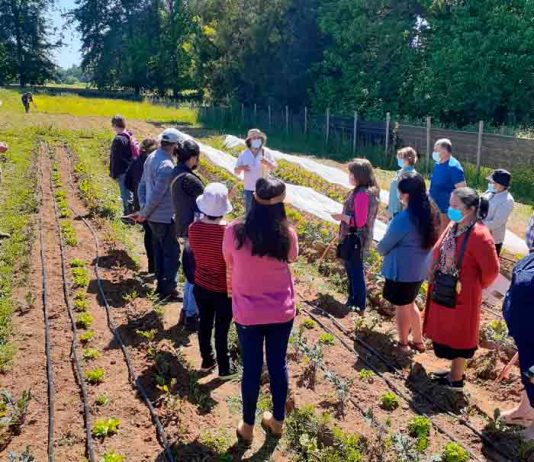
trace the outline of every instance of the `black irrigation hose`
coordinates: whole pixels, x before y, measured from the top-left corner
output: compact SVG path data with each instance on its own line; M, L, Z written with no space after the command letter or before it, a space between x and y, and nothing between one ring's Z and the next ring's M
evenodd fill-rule
M53 198L53 205L55 218L56 230L59 237L59 243L62 279L63 291L64 298L70 320L72 333L71 348L70 352L76 379L80 388L83 404L83 409L86 438L86 452L89 462L96 462L94 450L93 440L91 432L92 423L87 388L83 376L77 351L79 343L78 336L78 332L71 302L69 285L67 281L67 274L65 260L65 250L64 239L60 224L60 219L55 196L55 188L52 176L52 162L50 161L51 166L50 173L50 186ZM49 149L46 144L46 154L49 154Z
M431 397L419 388L412 384L412 389L429 403L435 406L450 417L466 427L504 459L508 461L513 462L506 453L505 453L486 436L479 431L471 424L467 421L460 418ZM357 336L352 336L332 315L316 305L308 301L304 302L311 307L320 311L323 315L328 317L341 332L364 348L373 355L377 357L396 377L406 381L406 379L391 362L369 344ZM369 363L370 368L382 378L391 388L391 382L384 375ZM354 348L350 347L346 343L342 341L343 345L351 351L357 354ZM317 321L316 316L304 309L309 315ZM359 356L365 364L369 364L360 354ZM337 335L330 330L331 333L341 340ZM433 425L436 426L435 422L432 421ZM414 408L419 413L415 405ZM405 399L407 397L401 396Z
M48 461L53 462L54 458L54 418L55 390L53 376L53 371L51 358L50 335L47 289L47 273L45 263L45 258L44 241L42 227L42 206L43 198L42 171L42 153L40 153L40 177L39 181L40 187L40 203L39 218L38 222L39 226L40 254L41 265L42 285L41 289L43 310L44 324L45 348L47 383L48 407L48 434L47 447Z
M165 456L168 462L176 462L169 443L165 430L149 397L148 394L136 374L128 350L119 333L110 315L111 308L105 293L99 271L100 251L100 243L97 235L93 227L87 219L79 214L71 207L70 207L74 214L82 220L92 235L95 246L95 252L96 256L94 266L94 270L100 295L105 309L108 327L120 347L126 362L130 382L134 388L136 388L148 407L152 420L155 426L160 443L164 449ZM70 178L70 183L74 191L74 184L72 178L72 168L69 168ZM69 149L65 147L68 153L69 161L71 161L71 153Z

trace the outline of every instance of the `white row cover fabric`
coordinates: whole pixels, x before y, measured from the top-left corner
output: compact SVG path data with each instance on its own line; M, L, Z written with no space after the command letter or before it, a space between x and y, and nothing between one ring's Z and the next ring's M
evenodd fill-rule
M341 169L325 165L315 160L294 155L287 154L267 148L266 148L276 160L281 159L296 164L309 171L319 176L330 183L339 185L349 189L351 188L348 179L347 173ZM525 241L507 229L505 237L504 247L513 254L526 255L529 253ZM244 147L245 143L243 139L230 135L226 135L224 145L230 148L240 147ZM389 191L385 190L381 190L380 198L382 203L387 205L389 201Z

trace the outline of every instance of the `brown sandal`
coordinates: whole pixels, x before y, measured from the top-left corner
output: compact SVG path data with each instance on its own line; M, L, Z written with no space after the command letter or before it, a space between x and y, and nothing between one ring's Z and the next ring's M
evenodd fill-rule
M424 343L425 342L416 342L410 341L408 345L409 345L410 348L420 353L422 353L426 352L426 347Z
M246 448L252 447L254 436L253 432L254 428L255 427L248 425L242 421L238 424L238 425L236 429L236 436L238 440L238 442L244 446ZM250 436L246 437L243 434L243 430L246 430L247 427L253 427L250 431Z
M274 438L279 439L282 437L283 429L283 422L280 422L274 419L274 416L269 412L264 412L261 424L262 427L266 433Z

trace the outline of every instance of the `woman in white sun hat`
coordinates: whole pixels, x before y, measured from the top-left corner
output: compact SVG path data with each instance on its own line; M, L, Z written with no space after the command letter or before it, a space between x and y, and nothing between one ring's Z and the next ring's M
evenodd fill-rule
M198 306L199 316L198 339L202 359L201 372L208 373L218 366L219 378L231 377L234 372L231 365L228 350L228 333L232 319L232 303L228 294L226 272L226 266L222 250L222 243L227 224L223 217L234 209L228 199L228 189L223 183L210 183L204 190L203 194L196 199L197 206L202 215L201 219L190 225L189 232L189 242L195 262L194 281L195 279L194 295ZM214 356L211 340L214 327L215 327L215 354Z
M235 171L236 175L244 174L244 197L246 211L247 215L251 208L257 180L260 178L265 178L277 165L271 154L264 149L266 144L267 138L265 134L258 129L251 129L248 133L246 140L247 149L241 153L237 161Z

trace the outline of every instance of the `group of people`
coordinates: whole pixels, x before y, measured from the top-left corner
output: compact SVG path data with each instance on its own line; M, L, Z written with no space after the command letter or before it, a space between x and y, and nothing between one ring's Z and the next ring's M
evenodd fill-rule
M243 417L236 430L239 439L246 444L252 443L264 353L266 358L273 401L273 412L263 414L262 425L266 431L278 438L282 433L288 387L286 352L295 314L295 294L289 265L298 257L298 235L288 222L284 204L286 185L269 174L277 165L265 148L267 136L257 129L250 130L246 140L247 149L237 159L235 174L244 174L245 215L230 224L224 219L232 210L233 195L223 183L204 184L195 172L200 160L199 146L172 128L164 130L158 139L142 140L137 158L132 158L134 139L121 116L111 120L116 135L111 148L110 174L119 184L126 219L143 224L150 272L155 272L157 294L165 301L183 298L177 289L177 273L181 262L185 277L181 322L191 331L198 331L202 373L210 373L216 369L221 380L235 375L228 351L228 333L233 320L238 335L243 365L242 385ZM402 148L397 155L399 171L391 185L388 209L390 223L377 249L383 256L384 298L395 306L398 331L397 347L403 351L425 352L424 336L431 339L436 356L452 361L450 370L434 372L430 378L438 384L459 392L464 388L466 360L472 357L477 349L483 289L492 284L499 272L499 260L508 218L513 208L513 199L509 192L511 174L497 169L489 178L488 190L483 196L467 186L461 165L452 155L452 143L444 138L436 142L433 157L435 164L429 192L423 177L416 172L417 154L413 148ZM380 201L380 192L371 163L365 159L355 159L347 166L352 189L345 200L342 213L332 215L340 224L337 254L344 261L348 282L347 307L363 314L366 307L365 255L371 244ZM422 317L415 303L424 281L429 281L426 308ZM530 380L524 380L530 397L534 397ZM520 411L510 411L511 419Z

